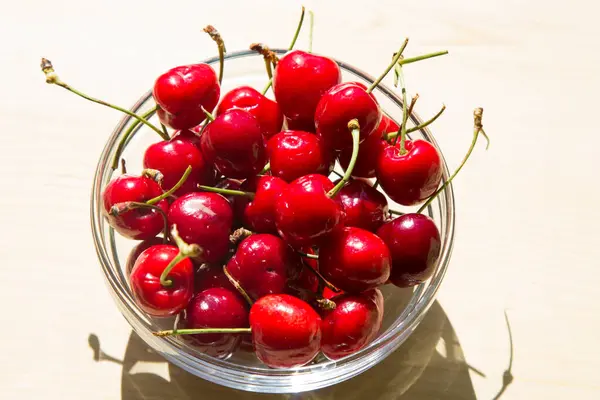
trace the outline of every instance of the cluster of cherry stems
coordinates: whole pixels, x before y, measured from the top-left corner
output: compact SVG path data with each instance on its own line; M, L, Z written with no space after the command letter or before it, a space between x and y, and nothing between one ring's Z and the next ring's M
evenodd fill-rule
M109 182L102 195L105 214L111 226L124 237L143 241L132 250L126 266L133 295L142 310L155 318L181 315L180 328L154 333L159 336L182 335L201 351L216 357L226 357L242 344L253 350L261 361L272 368L296 367L309 363L320 351L330 359L338 359L362 349L376 337L382 324L384 300L378 286L388 284L409 288L431 278L440 256L441 238L434 221L421 213L465 164L482 130L482 109L475 109L475 126L471 146L459 169L440 187L443 173L442 159L434 146L425 140L409 140L407 135L432 123L443 111L421 125L408 129L406 125L418 96L408 103L401 69L407 64L448 53L442 52L411 58L403 57L406 39L383 74L369 87L357 82L341 82L340 66L330 58L293 49L304 19L304 8L289 52L280 59L264 45L255 44L250 47L263 55L270 81L262 93L246 85L236 88L219 98L224 68L225 43L212 25L204 29L218 45L221 62L218 75L207 63L173 67L157 79L152 92L157 106L143 116L83 94L60 80L48 59L41 62L48 83L59 85L87 99L124 112L135 119L119 145L112 170L117 169L122 152L139 124L146 124L164 139L148 147L144 155L144 170L140 176L124 173ZM401 88L403 112L400 126L383 113L372 90L392 69ZM416 213L390 212L386 198L377 186L393 201L404 206L422 205ZM337 160L346 172L335 183L329 179ZM161 123L160 129L147 121L156 111ZM272 85L275 101L264 96ZM175 131L169 136L166 126Z

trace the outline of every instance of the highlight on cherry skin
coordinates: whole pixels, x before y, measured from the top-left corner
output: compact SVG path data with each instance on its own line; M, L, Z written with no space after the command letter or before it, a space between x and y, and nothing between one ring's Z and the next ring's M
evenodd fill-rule
M280 57L263 45L251 45L264 56L264 87L255 87L244 81L222 93L222 81L228 79L225 40L212 25L204 28L216 45L220 59L218 69L203 63L174 66L149 83L156 106L142 115L89 95L62 81L50 60L42 59L41 68L47 83L62 88L86 100L132 117L113 160L113 177L102 190L102 211L107 223L120 237L136 241L122 264L136 306L151 319L177 318L173 328L152 333L159 337L171 336L212 357L225 358L239 351L250 351L268 368L295 368L312 363L320 353L334 361L365 350L381 333L385 307L380 288L387 284L403 288L419 285L431 278L438 267L445 239L435 220L423 212L443 193L468 160L480 136L488 140L482 122L483 109L475 108L471 144L464 158L451 176L445 178L442 151L430 142L410 135L434 123L445 109L416 126L407 126L419 95L408 101L403 68L417 68L420 62L444 55L446 51L414 56L404 55L409 39L390 52L391 62L374 73L378 78L368 85L350 80L344 82L340 66L329 56L312 53L312 32L306 49L295 49L304 18L304 8L288 52ZM133 172L127 172L123 156L133 135L152 135L157 140L144 150L142 165L129 166ZM377 87L393 73L402 109L383 109ZM336 179L331 174L337 161L343 170Z

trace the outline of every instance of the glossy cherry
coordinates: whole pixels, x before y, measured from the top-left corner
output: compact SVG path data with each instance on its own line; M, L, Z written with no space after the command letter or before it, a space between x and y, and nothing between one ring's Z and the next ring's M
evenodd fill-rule
M193 192L180 197L171 204L168 213L169 224L177 226L180 235L185 242L198 245L204 250L200 258L204 262L213 263L221 261L227 253L229 248L229 235L232 227L233 213L229 202L221 194L200 192Z
M288 281L298 278L302 267L300 256L279 237L269 234L253 234L242 241L239 245L235 254L229 261L226 268L230 275L235 279L251 298L258 299L268 294L284 294Z
M426 215L411 213L406 214L386 223L378 229L377 234L386 244L391 254L392 266L390 280L394 285L401 287L410 287L421 283L428 279L433 274L440 255L441 241L439 232L433 220Z
M384 195L372 186L368 181L358 178L349 181L338 193L345 216L344 223L346 226L362 228L371 232L375 232L384 222L388 214L388 207L387 200Z
M348 130L348 122L353 119L357 119L360 126L360 143L375 133L382 117L382 113L372 94L368 93L364 85L354 82L348 82L336 85L326 92L319 101L314 118L318 136L329 146L336 150L340 150L352 147L352 138Z
M216 73L211 66L204 63L174 67L157 78L153 90L153 96L156 102L160 107L157 113L161 122L174 129L185 129L192 128L207 119L204 110L211 112L219 102L220 88Z
M252 337L257 357L268 366L274 368L291 368L305 365L311 361L319 352L321 337L321 318L307 303L295 297L283 294L265 296L258 300L252 307L250 311L250 324L252 331Z
M256 118L248 112L241 109L230 109L217 116L206 128L201 137L201 150L209 162L214 163L215 168L222 174L230 178L244 179L255 175L262 170L266 163L266 148L260 126Z
M334 152L324 145L323 141L313 134L308 132L287 130L279 133L272 137L267 144L268 155L270 162L271 174L284 180L290 182L302 176L315 173L328 176L334 168L335 162L335 157Z
M274 101L268 98L255 89L249 86L242 86L232 90L223 96L217 108L216 113L217 116L231 109L242 109L253 115L257 120L261 128L261 131L266 141L275 134L281 131L283 124L283 115L278 104Z
M130 276L130 284L133 295L140 308L148 314L157 317L164 317L174 315L185 309L193 294L194 280L194 274L192 262L189 258L184 258L175 265L168 275L171 284L167 286L161 284L160 277L170 263L179 253L179 249L172 245L155 245L142 252L136 261Z
M163 244L163 238L159 237L152 237L154 238L147 239L139 243L133 247L128 256L126 261L125 268L126 276L130 275L137 259L141 253L150 247L157 245Z
M249 323L248 317L249 313L248 306L244 299L234 290L216 287L207 289L195 295L187 307L184 320L182 324L185 329L217 328L247 328ZM182 337L189 340L202 352L215 357L223 357L232 353L240 343L241 335L234 333L213 333L209 334L186 335Z
M415 205L425 200L437 190L442 178L442 163L440 155L436 148L430 143L424 140L406 140L406 153L402 154L400 147L400 141L395 145L387 145L380 155L377 166L377 177L382 188L391 199L400 204L407 206Z
M358 156L356 163L352 172L352 177L373 178L376 176L376 168L380 155L388 144L383 138L383 135L392 132L397 132L399 129L398 125L386 115L382 114L382 119L376 131L364 141L360 144ZM347 169L352 155L352 147L345 148L340 151L338 159L342 168Z
M343 220L343 211L338 197L331 198L326 195L335 185L324 175L312 174L301 177L289 184L287 188L281 193L276 202L276 225L279 233L286 241L296 247L301 246L317 246L333 232L341 227Z
M144 203L153 198L160 196L163 192L158 183L149 177L142 175L142 176L123 174L110 181L104 190L102 196L104 208L104 214L108 220L109 224L121 235L130 239L141 240L149 239L154 237L162 231L164 227L164 220L158 211L147 208L139 208L123 212L118 215L114 215L111 211L112 207L119 203L131 202ZM167 200L163 199L155 205L159 207L166 213L169 207Z
M326 244L319 249L319 269L322 275L332 284L340 289L350 293L359 293L376 287L386 282L390 276L391 262L390 252L383 240L373 233L359 228L347 227L330 236Z
M254 197L250 198L243 196L237 196L236 211L242 221L244 226L250 230L257 233L276 233L277 229L275 224L276 212L276 200L281 192L287 187L287 183L283 180L273 176L261 175L246 180L241 186L241 191L254 192Z
M197 185L210 185L214 184L215 176L215 171L202 154L199 148L194 144L192 140L183 138L180 136L167 141L162 141L151 145L146 149L143 160L144 168L152 169L160 171L163 175L163 179L162 186L165 191L170 189L177 183L184 173L188 166L192 166L192 172L180 188L176 190L174 194L178 196L197 190Z
M383 296L377 288L358 295L346 295L337 296L332 299L336 304L336 309L322 311L322 329L321 350L325 356L333 360L339 359L352 354L362 349L376 337L381 327L384 313L384 301Z
M194 289L195 293L199 293L205 290L213 288L222 288L231 290L235 292L236 290L223 271L223 267L218 264L203 264L195 273L194 283L195 285Z
M298 50L293 50L280 59L274 72L273 81L273 88L276 99L284 115L302 125L311 124L314 119L316 107L322 95L333 86L341 82L341 71L337 63L330 58Z

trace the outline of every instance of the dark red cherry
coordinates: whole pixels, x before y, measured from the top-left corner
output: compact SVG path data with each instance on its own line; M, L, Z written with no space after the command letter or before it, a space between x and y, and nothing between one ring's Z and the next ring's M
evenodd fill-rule
M357 178L350 181L338 192L338 196L341 202L345 216L344 223L346 226L362 228L371 232L375 232L384 222L388 214L388 207L387 200L384 195L372 186L368 181Z
M160 276L172 260L179 254L179 250L176 246L168 245L155 245L142 252L135 262L130 278L130 284L134 298L141 309L148 314L157 317L164 317L174 315L185 309L193 294L194 278L193 266L190 259L186 258L177 263L169 273L168 277L171 282L170 286L163 286L160 281Z
M163 175L163 181L162 186L165 191L170 190L182 177L188 166L192 166L192 171L184 183L174 194L178 196L191 192L197 191L197 185L210 185L214 184L215 176L215 172L211 165L207 162L198 147L194 145L192 140L180 138L174 138L168 141L163 141L150 145L145 152L143 162L145 168L154 169L160 171Z
M174 129L186 129L194 127L204 121L206 117L204 110L211 112L219 102L220 88L216 73L211 66L204 64L192 64L173 68L163 74L156 80L153 90L153 97L160 107L157 113L162 123Z
M221 194L200 192L193 192L180 197L169 207L168 218L170 226L176 225L182 239L189 244L197 244L202 248L203 252L199 258L204 262L213 263L221 261L228 254L229 244L229 235L232 227L233 213L229 203Z
M358 156L356 163L352 172L352 177L373 178L376 176L376 167L380 156L387 144L382 135L392 132L397 132L399 129L398 125L386 115L382 114L382 119L376 131L360 144ZM352 147L341 149L338 159L344 171L348 168L352 153Z
M223 271L223 267L218 264L204 264L196 271L194 281L195 287L194 289L195 293L199 293L205 290L213 288L220 288L229 289L235 292L236 290Z
M111 208L117 204L127 202L134 202L143 203L153 198L160 196L163 192L160 186L152 179L146 176L137 176L124 174L110 181L104 190L102 195L104 207L104 213L109 223L118 233L127 238L138 240L146 240L154 237L162 231L164 227L164 219L157 211L147 208L138 208L124 212L119 215L115 215L111 214ZM163 199L155 205L166 212L168 209L168 201Z
M340 228L343 221L343 211L338 197L331 198L326 195L335 185L324 175L312 174L301 177L289 184L276 200L276 225L279 233L286 241L296 247L303 246L317 246L335 230Z
M253 234L242 241L239 245L235 254L227 264L227 272L235 279L251 298L258 299L268 294L274 294L285 293L287 282L298 277L302 268L300 256L279 237L269 234Z
M383 296L377 288L358 295L346 295L337 296L332 299L336 304L336 309L322 311L322 329L321 350L325 356L333 360L339 359L352 354L360 350L375 339L381 327L384 313L384 303Z
M223 288L216 287L207 289L195 295L187 307L182 325L187 329L216 328L247 328L249 324L248 317L249 313L247 303L236 291ZM214 333L210 334L183 335L183 337L191 341L193 345L206 354L216 357L223 357L232 353L240 343L241 335L234 333Z
M295 120L287 117L285 118L287 130L291 130L302 131L312 133L316 133L316 129L315 127L314 120L312 119L304 121L305 120Z
M383 240L373 233L359 228L347 227L330 236L326 244L319 249L319 269L322 275L332 284L345 292L358 293L374 288L385 283L390 276L391 262L390 252Z
M236 212L242 220L244 226L250 230L257 233L277 233L277 229L275 224L276 204L276 200L280 193L287 187L287 183L282 179L272 176L263 175L251 178L244 182L240 190L253 193L255 197L251 199L244 196L237 196Z
M352 138L348 130L348 122L353 119L357 119L360 126L360 142L364 141L375 132L380 122L382 114L379 106L372 95L366 92L364 85L353 82L339 84L333 87L323 95L317 107L314 118L318 136L330 147L336 150L340 150L352 147Z
M319 352L321 336L321 318L307 303L295 297L284 294L264 296L253 305L250 311L250 324L252 331L252 338L257 357L268 366L274 368L290 368L302 366L310 362Z
M406 141L406 154L401 154L399 139L396 145L387 145L379 157L377 168L377 177L382 188L391 199L402 205L409 206L417 204L428 198L437 190L442 178L442 165L441 158L436 148L430 143L424 140Z
M275 68L273 80L273 88L276 100L285 116L305 125L313 122L317 105L322 95L333 86L341 82L341 71L336 62L329 58L298 50L294 50L282 57Z
M275 134L281 131L283 123L283 115L278 104L274 101L268 98L253 88L248 86L242 86L232 90L223 96L220 103L217 108L216 113L217 116L231 109L242 109L250 113L256 118L261 128L262 133L266 140Z
M433 220L425 215L410 213L401 216L384 224L378 229L377 234L386 244L390 251L392 262L390 281L395 285L401 287L410 287L421 283L430 278L435 270L440 255L441 245L440 234Z
M261 132L261 128L256 118L246 111L239 109L230 109L221 114L207 126L201 137L201 146L202 152L221 174L231 178L243 179L255 175L263 169L266 163L266 146Z
M137 259L141 253L150 247L156 245L163 244L163 238L159 237L152 237L154 238L147 239L139 243L135 246L133 248L130 252L128 256L126 261L125 268L126 276L129 276Z
M284 180L290 182L302 176L315 173L328 176L334 168L335 162L335 156L333 151L326 147L322 141L314 134L306 132L288 130L277 134L270 139L267 144L268 155L270 162L271 174Z

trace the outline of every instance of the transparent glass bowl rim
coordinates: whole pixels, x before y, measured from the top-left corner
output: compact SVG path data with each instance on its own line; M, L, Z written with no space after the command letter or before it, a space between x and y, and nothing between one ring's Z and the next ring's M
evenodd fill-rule
M112 153L120 137L131 118L125 115L110 136L101 154L94 177L90 208L91 225L95 247L106 281L121 312L137 334L149 345L159 352L168 360L191 373L218 384L238 389L267 393L291 393L317 389L335 384L354 377L382 360L401 345L421 321L432 304L448 267L453 245L455 217L453 189L451 183L434 203L440 208L440 214L444 221L444 240L437 269L425 288L421 284L416 290L404 311L390 328L373 342L358 352L341 360L325 362L292 369L277 370L264 367L246 366L210 357L195 351L170 337L160 338L153 336L151 332L159 329L151 322L144 321L136 312L134 303L128 288L119 279L112 264L104 236L101 193L107 179L113 173L110 167ZM366 73L343 62L334 59L342 69L363 79L369 83L374 82L375 78ZM402 100L384 84L380 83L376 90L385 96L397 106L402 107ZM228 53L225 60L261 56L252 51L247 50ZM131 110L136 113L152 96L151 89L135 103ZM439 150L437 143L428 128L423 128L420 133ZM448 180L449 172L442 151L443 180ZM211 65L219 63L218 56L201 62ZM423 121L414 113L410 117L415 126ZM287 49L271 49L278 54L288 53Z

